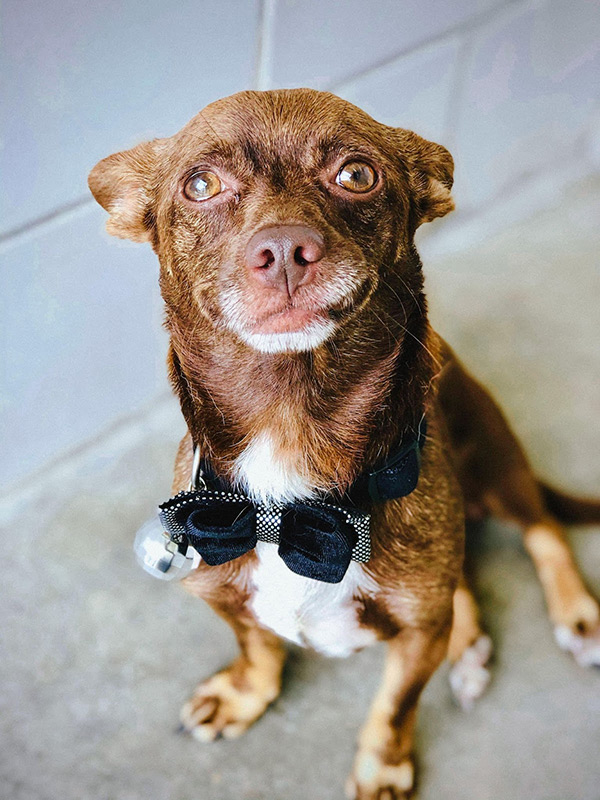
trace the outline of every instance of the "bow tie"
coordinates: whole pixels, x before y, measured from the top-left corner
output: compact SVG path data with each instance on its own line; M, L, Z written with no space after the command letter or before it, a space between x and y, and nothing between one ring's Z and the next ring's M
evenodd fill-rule
M334 583L341 581L352 559L366 562L370 555L369 523L370 515L363 511L322 502L297 502L284 506L264 506L255 504L246 496L233 492L206 490L182 492L160 506L160 518L171 539L179 543L186 541L194 547L209 566L219 565L239 557L253 549L259 540L278 543L278 553L288 568L300 575L327 582Z
M190 543L208 566L216 566L238 558L254 548L259 540L278 544L278 553L288 568L299 575L330 583L338 583L343 579L351 560L366 562L370 557L370 514L363 508L371 504L408 495L417 485L420 467L420 455L426 434L424 418L415 437L404 443L379 467L360 476L343 498L338 499L330 495L320 499L280 505L263 505L234 490L213 474L206 464L202 470L203 488L184 491L159 506L159 517L172 541L178 544ZM198 473L199 459L196 451L194 472Z

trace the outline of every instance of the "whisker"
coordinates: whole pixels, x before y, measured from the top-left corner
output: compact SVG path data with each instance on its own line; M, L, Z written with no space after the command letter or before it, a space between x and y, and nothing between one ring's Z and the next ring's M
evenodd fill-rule
M399 279L405 287L413 299L418 310L422 316L423 310L414 292L408 285L400 275L397 275Z
M441 369L443 365L432 352L423 341L422 341L411 331L404 325L397 320L388 312L384 311L386 315L394 320L400 326L402 330L417 342L429 355L436 366ZM373 312L379 321L389 330L379 315L375 312Z

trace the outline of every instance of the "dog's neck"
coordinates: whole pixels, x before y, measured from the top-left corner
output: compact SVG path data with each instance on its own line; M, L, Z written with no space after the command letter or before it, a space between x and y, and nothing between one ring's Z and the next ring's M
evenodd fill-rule
M236 460L252 442L266 435L281 462L293 463L313 486L323 489L345 488L365 469L385 456L409 428L414 430L425 408L434 370L435 349L426 315L426 303L421 291L400 295L398 288L391 286L347 327L314 351L302 353L265 354L249 348L230 333L216 330L208 321L192 323L168 308L167 324L171 334L170 375L193 439L218 473L231 478Z

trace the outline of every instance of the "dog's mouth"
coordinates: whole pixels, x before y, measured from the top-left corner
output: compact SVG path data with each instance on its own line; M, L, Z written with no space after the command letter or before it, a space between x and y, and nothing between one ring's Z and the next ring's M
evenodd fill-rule
M339 277L337 281L331 279L327 285L316 291L312 287L287 298L266 293L249 297L239 287L229 287L221 296L221 310L226 327L254 349L265 352L295 352L313 350L331 337L340 326L366 302L374 286L372 279L346 274Z
M327 322L331 318L326 309L311 310L295 307L290 304L282 309L262 316L248 329L250 333L257 334L299 333L316 324Z
M290 303L283 308L263 314L242 326L234 328L242 340L253 349L267 353L303 352L312 350L321 345L335 333L337 325L327 308L311 309L294 306Z

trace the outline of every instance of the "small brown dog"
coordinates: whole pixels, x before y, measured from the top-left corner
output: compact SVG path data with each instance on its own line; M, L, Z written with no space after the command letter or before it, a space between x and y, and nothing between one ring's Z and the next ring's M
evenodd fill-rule
M413 240L417 226L452 211L453 160L447 150L410 132L378 124L361 110L330 94L305 89L241 93L210 105L177 134L103 159L89 175L93 196L110 214L107 230L118 236L151 243L162 265L160 278L171 342L168 368L189 429L176 459L174 490L187 486L196 446L215 484L246 499L234 518L210 528L229 538L230 559L211 550L216 538L198 538L202 562L184 583L191 592L205 599L234 629L242 652L232 665L200 684L182 712L183 725L202 741L241 735L278 695L285 652L282 638L340 657L382 638L389 644L382 684L362 733L348 789L350 796L365 800L406 798L413 790L413 728L419 693L446 654L453 664L452 688L466 706L485 688L490 645L480 629L476 605L462 577L464 514L492 513L519 522L537 568L560 644L584 664L600 664L600 610L581 580L559 523L600 520L600 503L570 499L539 483L496 404L428 325L421 264ZM392 488L375 496L371 488L363 510L370 515L370 557L345 562L336 578L324 573L308 539L315 526L347 555L357 537L347 524L348 496L374 477L392 476ZM240 519L258 524L261 510L281 512L280 546L265 540L230 538Z

